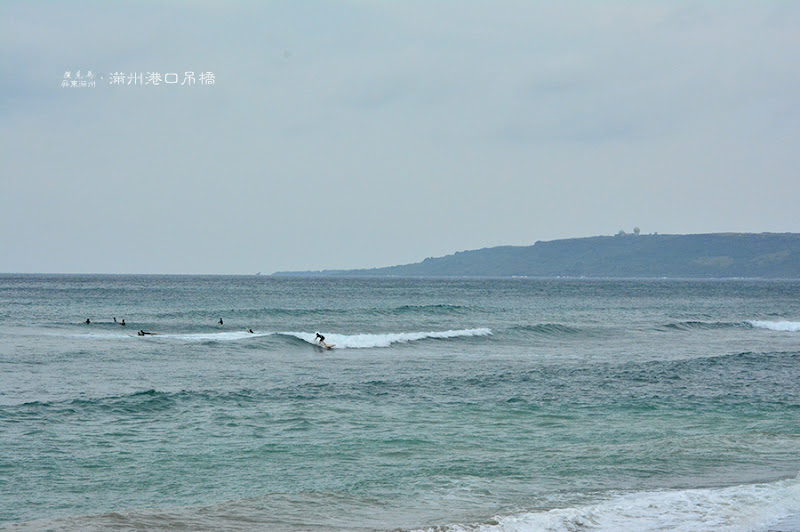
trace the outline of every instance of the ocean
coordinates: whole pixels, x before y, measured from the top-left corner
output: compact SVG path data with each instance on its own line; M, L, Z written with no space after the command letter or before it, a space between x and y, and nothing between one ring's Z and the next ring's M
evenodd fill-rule
M0 530L194 530L515 532L538 531L788 531L800 528L800 282L740 280L428 279L276 278L264 276L0 275ZM313 345L317 331L336 347L327 351Z

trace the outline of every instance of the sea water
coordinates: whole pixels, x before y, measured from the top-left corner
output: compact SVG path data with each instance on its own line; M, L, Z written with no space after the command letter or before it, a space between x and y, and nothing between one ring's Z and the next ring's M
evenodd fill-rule
M245 277L1 275L0 280L0 528L14 530L246 530L311 531L434 530L438 531L799 530L800 524L800 283L783 281L569 280L504 279L353 279ZM313 344L317 331L336 347L324 351Z

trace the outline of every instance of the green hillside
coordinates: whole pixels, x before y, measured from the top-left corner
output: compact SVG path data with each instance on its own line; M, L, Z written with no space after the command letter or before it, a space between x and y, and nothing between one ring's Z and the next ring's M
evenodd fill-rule
M763 233L759 234L721 233L689 235L635 235L627 234L538 242L531 246L505 246L460 252L438 258L430 258L418 263L381 268L357 270L333 270L313 272L279 272L274 275L456 277L464 276L493 277L527 276L532 277L689 278L800 278L800 233Z

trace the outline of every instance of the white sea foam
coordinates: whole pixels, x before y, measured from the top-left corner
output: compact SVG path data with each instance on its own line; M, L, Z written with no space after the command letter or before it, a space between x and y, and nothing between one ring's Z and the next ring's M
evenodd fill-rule
M410 342L425 339L444 339L461 337L487 336L492 334L490 329L486 328L440 331L397 333L343 335L323 332L327 344L335 344L335 348L364 348L387 347L393 344ZM315 344L316 333L296 332L285 332L280 334L292 336L310 343Z
M555 532L581 530L590 531L660 531L664 530L694 532L723 530L727 531L794 530L781 526L788 522L794 523L800 512L800 480L794 479L770 483L719 488L639 492L622 495L591 505L495 518L495 523L479 525L451 525L443 529L453 532Z
M146 336L146 338L160 338L185 341L190 342L207 342L209 341L224 342L236 341L251 338L269 336L275 333L270 332L257 332L251 333L247 331L230 331L226 332L201 333L183 334L162 334L158 333L152 336Z
M800 332L800 322L784 321L757 321L752 321L747 322L754 327L767 329L775 331L790 332Z
M132 335L129 333L74 333L70 334L58 333L42 333L42 336L54 336L80 338L107 339L114 339L125 338Z
M492 334L490 328L476 328L474 329L400 333L346 335L323 332L327 343L335 344L335 348L364 348L387 347L393 344L406 343L426 339L444 339L461 337L488 336ZM165 340L187 342L229 342L274 335L276 334L294 337L315 345L316 333L304 332L258 332L250 333L246 331L221 331L205 333L163 333L155 331L153 335L147 335L141 338L156 340ZM80 333L71 336L87 338L103 338L108 339L138 337L138 330L133 330L123 333Z
M167 333L146 331L151 333L140 338L155 339L167 339L175 341L192 342L205 342L212 341L225 342L234 341L251 338L269 336L276 333L270 332L258 332L250 333L247 331L225 331L205 333ZM124 338L139 337L138 330L132 329L126 332L110 333L80 333L68 334L67 336L78 338L107 339L119 339ZM55 334L50 334L53 336L59 336Z

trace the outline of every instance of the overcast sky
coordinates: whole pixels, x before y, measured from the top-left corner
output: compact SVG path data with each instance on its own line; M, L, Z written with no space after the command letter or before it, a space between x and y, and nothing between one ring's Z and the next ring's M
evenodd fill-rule
M0 12L0 272L266 274L274 271L389 266L470 249L630 231L638 225L643 233L800 232L800 2L460 1L217 2L213 1L41 2L2 0ZM147 84L148 72L179 83ZM96 86L61 86L89 80L91 70ZM200 73L213 73L214 84L201 84ZM125 74L123 84L111 84L114 72Z

